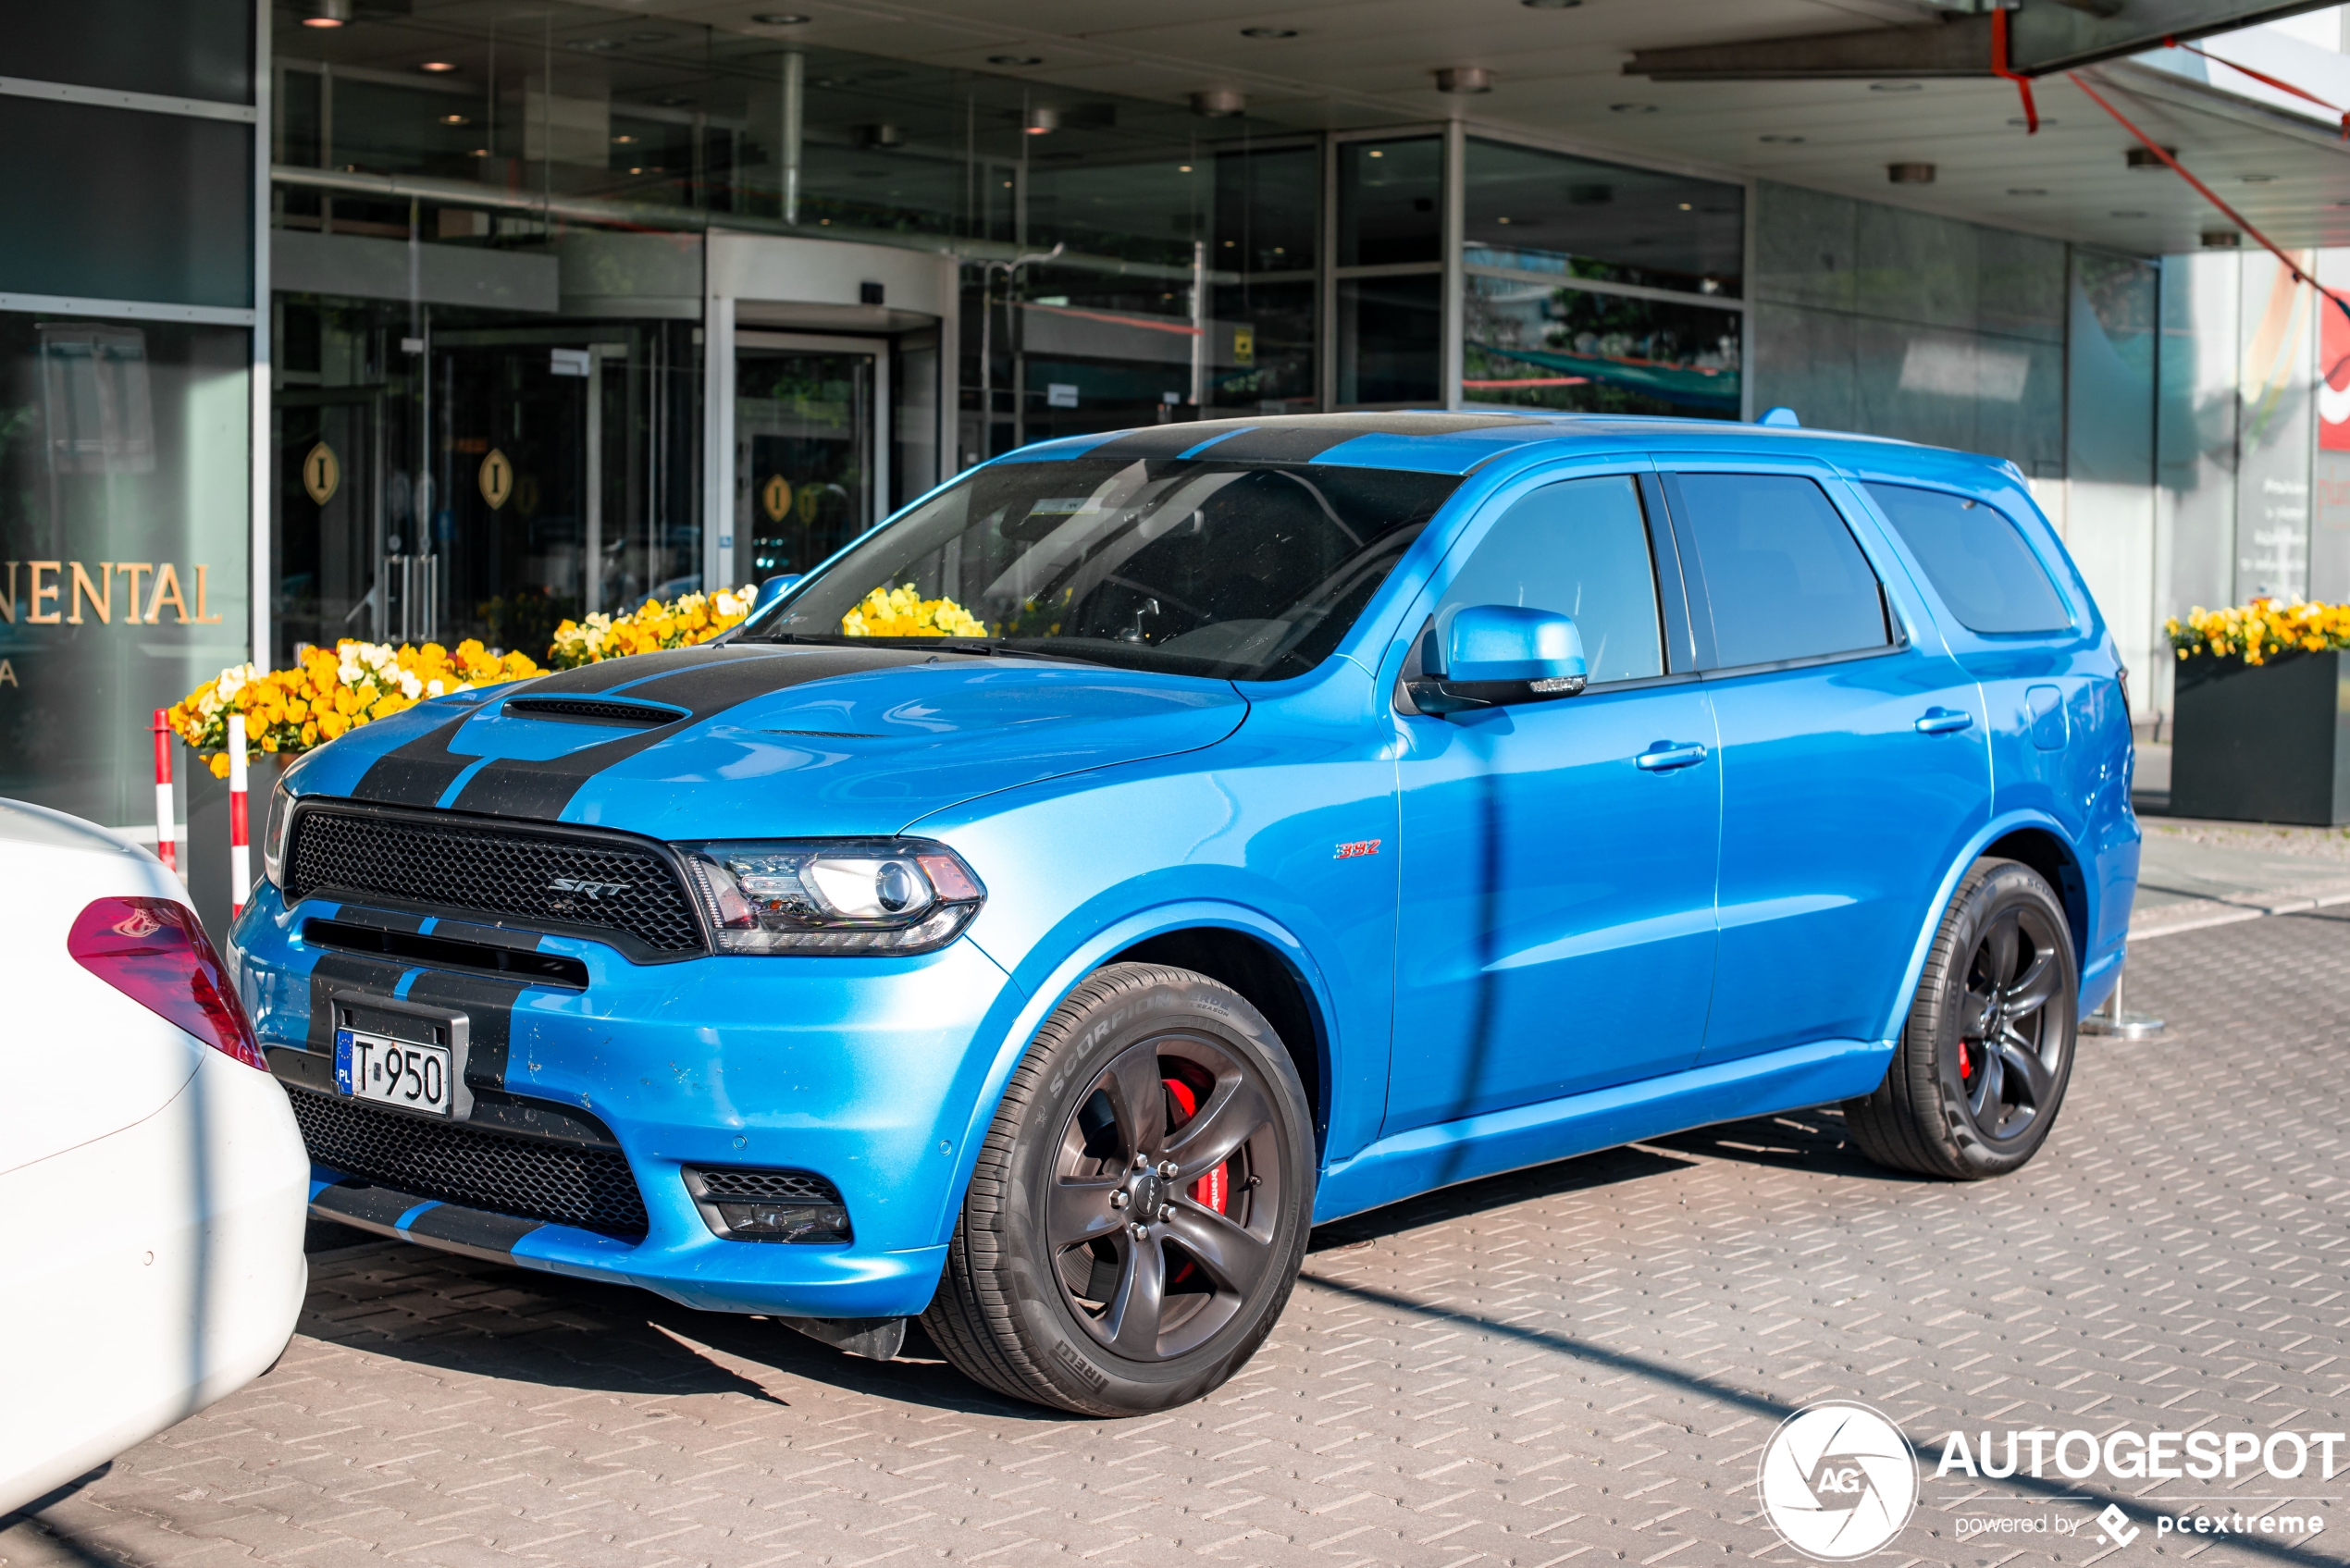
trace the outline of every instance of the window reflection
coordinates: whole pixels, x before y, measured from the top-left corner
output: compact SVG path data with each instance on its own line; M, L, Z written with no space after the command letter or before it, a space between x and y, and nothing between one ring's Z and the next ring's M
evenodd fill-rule
M1736 298L1742 294L1743 191L1736 186L1473 139L1466 144L1465 224L1468 264Z
M1741 315L1734 312L1651 299L1472 276L1465 303L1464 398L1467 401L1589 412L1738 419L1741 404Z

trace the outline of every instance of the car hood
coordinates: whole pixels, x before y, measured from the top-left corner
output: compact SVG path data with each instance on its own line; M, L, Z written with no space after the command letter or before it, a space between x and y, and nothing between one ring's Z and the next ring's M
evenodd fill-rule
M296 793L524 819L603 825L667 839L895 833L923 816L965 800L1066 774L1199 748L1232 734L1248 706L1230 683L1000 656L929 653L899 648L749 644L680 650L614 661L422 705L354 732L315 754L293 778ZM659 704L676 711L658 723L627 722L628 710L597 715L597 704ZM581 706L560 717L516 699L567 698Z

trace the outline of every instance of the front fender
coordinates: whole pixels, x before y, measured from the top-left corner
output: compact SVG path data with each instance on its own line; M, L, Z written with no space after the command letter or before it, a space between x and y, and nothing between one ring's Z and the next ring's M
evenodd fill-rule
M1322 1080L1335 1096L1341 1087L1330 1074L1329 1019L1332 1016L1330 993L1325 977L1305 945L1281 923L1246 906L1212 897L1159 904L1091 929L1061 945L1057 961L1032 951L1014 976L1027 998L998 1040L960 1142L956 1167L936 1231L942 1240L951 1237L957 1213L974 1172L978 1151L1018 1065L1042 1025L1084 979L1116 954L1149 938L1178 931L1205 928L1229 929L1258 938L1280 954L1306 990L1317 1023L1316 1047L1321 1062ZM1033 984L1025 983L1042 966L1045 972Z

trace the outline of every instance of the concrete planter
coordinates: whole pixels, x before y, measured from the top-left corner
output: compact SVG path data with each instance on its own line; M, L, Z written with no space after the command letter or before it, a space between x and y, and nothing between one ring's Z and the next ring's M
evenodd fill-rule
M2195 656L2178 664L2170 810L2178 816L2325 826L2350 825L2350 662L2344 650L2289 654L2260 666L2246 665L2241 659Z
M214 778L202 757L183 747L178 765L186 770L188 845L181 872L207 933L226 951L232 902L229 870L229 791L227 780ZM275 754L255 754L247 767L251 875L257 881L263 874L261 848L269 800L280 774L294 759Z

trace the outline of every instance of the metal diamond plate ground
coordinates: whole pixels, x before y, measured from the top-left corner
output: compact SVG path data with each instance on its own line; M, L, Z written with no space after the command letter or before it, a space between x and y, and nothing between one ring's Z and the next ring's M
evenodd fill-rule
M274 1372L0 1535L6 1563L564 1564L613 1568L1084 1563L1689 1568L1727 1559L1797 1563L1759 1516L1756 1456L1783 1415L1809 1401L1851 1397L1886 1412L1932 1452L1951 1427L2344 1429L2350 1425L2350 917L2319 910L2140 944L2134 951L2133 1002L2171 1020L2154 1043L2088 1039L2052 1146L2020 1177L1967 1187L1887 1177L1845 1148L1833 1113L1732 1125L1483 1182L1325 1228L1286 1318L1245 1374L1199 1406L1123 1424L1066 1419L994 1401L934 1361L878 1365L840 1357L771 1324L674 1309L654 1298L382 1244L318 1257L302 1334ZM2020 1562L2345 1562L2350 1478L2084 1485L1935 1478L1929 1467L1917 1516L1874 1562L1998 1568ZM2151 1522L2163 1502L2253 1519L2243 1537L2158 1537ZM2050 1530L1960 1541L1960 1517L2046 1519ZM2143 1533L2113 1548L2087 1522L2115 1500ZM2261 1514L2321 1515L2324 1534L2258 1535Z

